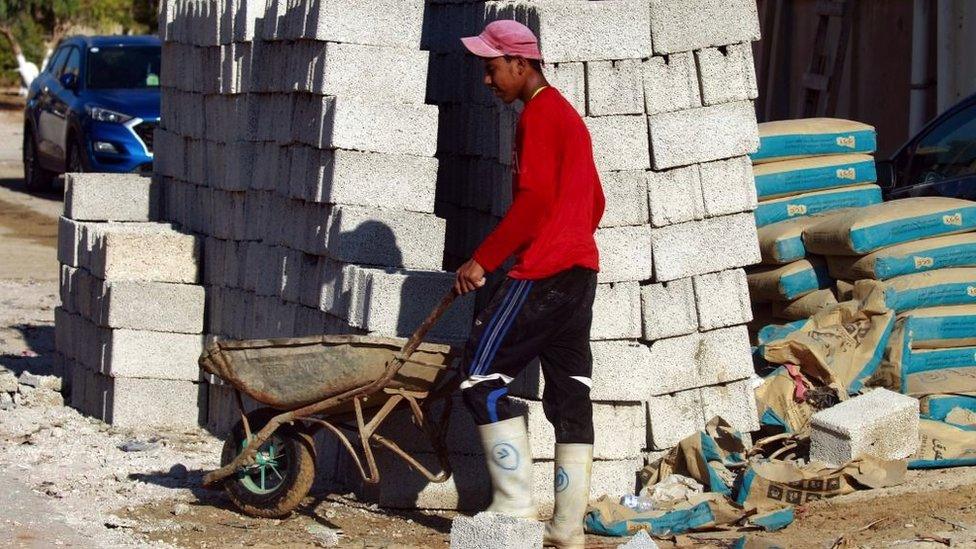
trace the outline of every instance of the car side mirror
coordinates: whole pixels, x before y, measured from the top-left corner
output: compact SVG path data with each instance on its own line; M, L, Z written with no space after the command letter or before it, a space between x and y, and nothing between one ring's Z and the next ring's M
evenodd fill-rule
M78 82L77 77L74 73L65 73L60 76L59 80L61 84L65 89L69 89L74 91L77 87Z
M889 190L895 188L896 178L895 169L892 161L888 160L883 160L881 161L877 161L875 165L877 177L876 178L877 183L882 189Z

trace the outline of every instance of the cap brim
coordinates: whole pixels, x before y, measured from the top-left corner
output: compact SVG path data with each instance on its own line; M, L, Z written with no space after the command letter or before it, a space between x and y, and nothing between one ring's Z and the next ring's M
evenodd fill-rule
M504 56L504 53L491 47L479 36L461 38L461 41L468 51L479 57L486 58L494 58Z

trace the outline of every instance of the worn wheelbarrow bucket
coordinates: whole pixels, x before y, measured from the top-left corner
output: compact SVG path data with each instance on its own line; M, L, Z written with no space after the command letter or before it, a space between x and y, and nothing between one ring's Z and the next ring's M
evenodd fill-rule
M286 516L301 502L313 483L315 462L312 435L323 428L335 435L351 456L365 482L375 483L381 480L372 449L379 446L391 451L432 482L445 482L451 474L444 443L452 393L458 382L451 346L421 343L427 332L453 302L453 294L448 294L408 340L350 335L237 341L216 341L205 350L199 361L202 369L224 380L234 388L241 419L231 432L222 451L221 468L204 475L203 483L209 487L221 483L232 501L248 515L276 518ZM390 413L402 404L410 409L414 423L427 438L439 461L440 473L432 473L398 445L377 432ZM242 394L268 407L246 413ZM429 419L427 409L433 401L444 403L436 421Z

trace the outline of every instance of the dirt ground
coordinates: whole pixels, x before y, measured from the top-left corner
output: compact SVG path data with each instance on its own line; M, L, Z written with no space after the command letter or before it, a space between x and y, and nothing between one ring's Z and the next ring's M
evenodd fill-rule
M396 512L358 503L348 495L314 494L294 517L279 521L248 518L235 512L223 494L200 488L202 472L217 465L221 442L204 431L185 433L145 432L111 427L59 405L24 405L0 412L0 474L5 482L0 497L0 545L15 547L295 547L330 546L329 534L339 531L338 547L447 547L452 513ZM16 97L2 96L0 102L0 366L18 374L24 370L38 374L59 373L54 357L53 311L58 301L56 248L57 218L61 210L60 191L42 195L29 194L23 188L20 161L21 119ZM779 533L746 533L755 546L806 547L946 546L951 535L956 546L976 546L968 526L976 524L976 467L911 473L903 486L854 494L797 508L797 522ZM659 541L661 546L729 547L742 534L706 533ZM627 540L589 536L587 547L615 547ZM140 451L123 451L135 441L145 447Z

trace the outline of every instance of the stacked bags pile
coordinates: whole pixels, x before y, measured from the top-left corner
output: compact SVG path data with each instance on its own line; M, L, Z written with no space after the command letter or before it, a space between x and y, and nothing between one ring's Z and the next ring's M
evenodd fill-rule
M976 202L952 198L923 197L897 200L845 213L806 229L803 239L808 250L825 255L829 273L843 287L851 288L855 299L864 286L864 280L879 281L884 287L885 304L898 315L879 369L869 384L883 386L920 399L923 421L921 425L922 445L911 465L915 467L932 467L976 463Z
M881 202L881 189L875 184L876 176L874 160L870 155L877 147L874 127L854 121L825 118L814 118L760 123L760 148L751 156L759 202L755 215L763 263L749 270L748 277L757 327L768 323L774 318L789 320L806 319L824 306L838 302L831 288L833 282L823 258L809 253L802 239L803 230L846 209L872 205Z

